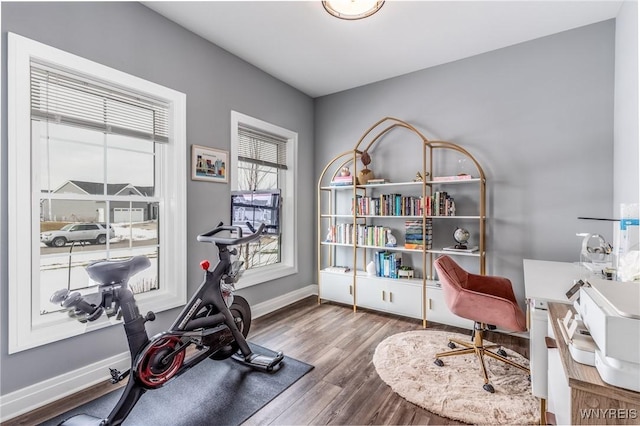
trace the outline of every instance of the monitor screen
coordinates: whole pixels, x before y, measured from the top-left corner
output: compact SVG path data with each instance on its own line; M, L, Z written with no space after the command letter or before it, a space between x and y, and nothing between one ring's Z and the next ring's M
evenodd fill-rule
M250 233L252 232L246 224L248 221L256 230L263 222L265 225L265 233L275 235L279 235L280 197L280 190L274 188L273 190L257 191L232 191L231 196L231 219L232 225L243 227L243 232Z

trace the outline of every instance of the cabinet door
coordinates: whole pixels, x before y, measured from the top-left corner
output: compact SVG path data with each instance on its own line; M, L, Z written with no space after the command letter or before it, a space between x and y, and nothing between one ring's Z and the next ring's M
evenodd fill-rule
M354 301L352 284L353 278L352 273L336 273L324 271L320 271L320 283L319 288L320 298L346 304L353 305Z
M422 319L422 285L418 284L405 282L401 279L387 281L388 287L388 311L394 313L405 316Z
M548 411L554 414L556 419L556 424L560 425L565 424L571 424L571 390L569 386L561 360L560 351L556 348L548 348L548 369L547 373L548 385Z
M357 306L382 311L387 311L388 292L386 282L383 278L365 277L357 277L357 293L356 291Z
M528 308L530 317L530 327L529 331L530 339L530 359L531 381L532 392L534 396L541 398L547 399L547 379L548 363L547 350L545 342L545 337L549 335L547 331L548 326L547 315L547 311L533 307L529 304Z
M427 289L427 311L426 316L427 322L432 321L437 322L442 324L446 324L468 329L473 329L473 321L459 317L451 312L445 302L443 293L441 288L429 286Z
M357 305L360 307L368 308L414 318L422 318L422 308L421 304L422 296L422 288L421 284L403 282L401 279L389 279L377 277L357 277Z

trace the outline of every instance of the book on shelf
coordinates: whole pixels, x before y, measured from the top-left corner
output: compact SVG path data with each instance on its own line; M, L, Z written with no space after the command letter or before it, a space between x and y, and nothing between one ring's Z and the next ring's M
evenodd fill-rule
M398 278L398 271L402 265L402 258L400 253L384 251L375 252L374 261L376 272L376 276L382 277L393 278Z
M327 236L325 242L341 244L354 244L354 227L353 223L341 223L339 224L330 226L328 230Z
M354 180L354 176L348 175L350 176L335 176L331 182L330 184L333 186L346 186L353 185Z
M342 175L338 175L333 178L334 181L352 181L354 176L352 175L348 175L344 176Z
M445 247L444 246L443 251L458 252L468 253L472 253L478 250L478 246L467 246L467 248L458 248L457 249L455 245L453 246Z
M422 197L408 196L393 193L391 194L381 194L378 196L371 196L367 197L361 196L357 196L354 203L356 210L356 214L361 215L392 216L419 216L423 214L424 203Z
M425 249L425 245L423 241L419 240L418 240L414 242L405 242L404 247L406 249L410 249L421 250ZM430 248L429 244L426 248L428 251Z
M381 184L389 183L389 181L387 179L383 178L375 178L373 179L369 179L366 184L368 185Z
M436 191L435 193L427 198L426 207L428 217L429 216L455 216L455 201L453 197L449 195L446 191Z
M372 225L358 224L356 228L356 242L358 245L375 246L384 247L387 243L387 236L386 227L379 225Z
M472 176L468 174L459 174L461 175L445 176L441 176L433 177L433 181L436 182L456 181L463 180L467 180L472 179Z

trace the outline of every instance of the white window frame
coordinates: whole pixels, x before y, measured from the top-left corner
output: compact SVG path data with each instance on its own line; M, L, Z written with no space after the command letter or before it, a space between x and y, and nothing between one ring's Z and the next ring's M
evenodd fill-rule
M10 354L81 334L88 330L103 328L116 323L103 318L86 326L63 315L44 324L35 324L32 317L32 289L40 287L33 280L39 280L39 223L33 217L39 218L39 213L34 211L32 189L32 150L30 96L30 63L33 59L126 89L165 101L170 105L169 144L159 144L157 165L163 169L155 186L161 195L159 233L162 257L171 261L160 260L159 273L160 289L136 296L141 310L158 312L184 305L186 301L186 188L187 178L186 119L186 95L176 91L60 50L9 32L8 42L8 254L9 299L8 304L8 341Z
M287 169L285 173L286 189L282 194L280 223L281 235L281 261L275 264L263 266L255 269L250 269L244 272L236 287L239 289L263 283L294 274L298 273L297 244L296 236L297 232L297 207L295 203L297 196L297 184L298 179L297 162L298 134L292 131L235 111L231 111L231 140L230 157L231 171L238 169L238 128L240 124L276 135L287 140L286 147L286 159ZM236 173L231 172L230 177L231 190L237 190L238 186Z

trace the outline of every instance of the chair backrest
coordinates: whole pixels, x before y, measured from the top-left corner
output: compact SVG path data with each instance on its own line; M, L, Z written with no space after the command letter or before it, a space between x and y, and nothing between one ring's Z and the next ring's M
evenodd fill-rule
M434 262L434 266L437 272L438 277L442 286L445 301L451 312L459 316L469 319L469 315L458 308L457 300L460 296L467 283L469 274L463 269L449 256L444 255L437 258Z
M467 272L448 256L444 255L436 259L434 263L442 288L445 301L450 311L456 315L470 320L493 325L509 331L526 331L526 316L517 303L509 280L503 277L474 275Z

